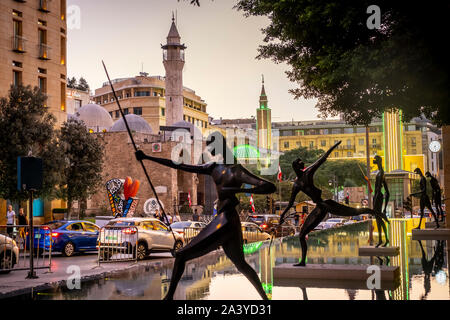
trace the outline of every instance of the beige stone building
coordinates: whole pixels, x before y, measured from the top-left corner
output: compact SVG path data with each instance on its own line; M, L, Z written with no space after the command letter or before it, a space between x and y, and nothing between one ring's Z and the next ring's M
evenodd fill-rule
M11 85L21 84L25 85L38 86L48 96L46 105L51 113L56 117L58 125L66 120L66 6L66 0L34 0L24 1L2 0L0 4L0 52L0 96L6 96Z
M68 87L67 87L66 94L66 106L67 114L73 114L77 112L81 107L90 103L91 102L90 97L90 92Z

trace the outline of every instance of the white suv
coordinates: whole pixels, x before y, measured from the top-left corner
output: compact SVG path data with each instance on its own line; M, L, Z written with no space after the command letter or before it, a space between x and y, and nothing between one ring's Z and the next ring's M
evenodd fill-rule
M125 249L129 253L136 249L137 243L137 259L141 260L148 256L153 252L171 252L174 257L176 251L183 247L183 237L175 231L171 232L168 226L159 220L154 218L119 218L110 220L106 226L100 230L98 241L99 246L103 249L104 259L109 259L114 250L121 250ZM104 250L109 248L113 250Z
M4 235L0 234L0 273L9 273L12 268L18 263L19 255L19 249L15 241L9 237Z

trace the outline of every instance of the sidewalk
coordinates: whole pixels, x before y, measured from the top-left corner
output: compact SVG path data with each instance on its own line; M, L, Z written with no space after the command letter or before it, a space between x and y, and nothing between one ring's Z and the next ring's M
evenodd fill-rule
M170 253L166 253L152 254L151 257L137 263L133 261L110 263L103 263L98 266L96 253L69 257L56 256L52 257L52 271L50 274L47 269L40 269L36 270L36 275L40 278L36 279L26 279L29 271L12 271L7 274L0 274L0 299L30 293L60 286L66 286L66 281L73 273L67 271L70 266L77 266L80 268L81 282L98 279L124 272L129 271L135 268L166 265L170 265L174 262Z

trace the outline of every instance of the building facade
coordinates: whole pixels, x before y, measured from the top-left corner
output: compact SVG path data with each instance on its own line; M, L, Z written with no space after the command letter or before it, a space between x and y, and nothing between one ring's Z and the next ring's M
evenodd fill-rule
M90 92L68 87L67 86L66 92L66 96L67 114L75 114L81 107L90 103Z
M67 119L66 108L66 12L66 0L31 0L27 1L11 0L5 0L0 2L0 51L0 96L6 96L11 85L28 85L39 87L47 96L46 106L52 114L56 117L58 126Z

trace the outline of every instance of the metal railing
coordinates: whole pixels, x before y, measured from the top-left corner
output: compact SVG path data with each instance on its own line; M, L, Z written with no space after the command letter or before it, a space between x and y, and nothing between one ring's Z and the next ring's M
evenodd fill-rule
M44 60L50 60L51 51L51 47L46 44L42 43L41 43L39 44L38 45L38 58Z
M11 38L12 40L12 50L16 52L26 52L26 45L27 39L19 35L16 35Z
M188 244L192 239L198 235L203 228L199 227L185 227L183 231L184 245Z
M108 262L133 261L137 262L138 258L143 259L147 252L145 251L149 248L144 248L145 252L141 252L143 248L139 247L138 248L139 234L138 228L134 226L105 226L100 230L97 242L98 254L98 264ZM137 257L143 254L144 256Z
M52 230L47 226L34 226L34 249L30 250L31 236L29 225L0 225L0 273L7 273L11 271L42 269L47 269L51 272L52 247L53 243Z

